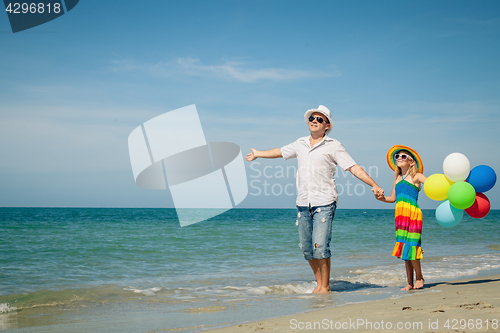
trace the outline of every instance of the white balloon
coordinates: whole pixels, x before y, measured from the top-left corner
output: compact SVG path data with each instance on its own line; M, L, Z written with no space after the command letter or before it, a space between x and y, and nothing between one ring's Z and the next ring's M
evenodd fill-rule
M454 182L460 181L464 181L468 176L470 172L470 163L467 157L460 153L452 153L446 157L443 163L443 171L447 178Z

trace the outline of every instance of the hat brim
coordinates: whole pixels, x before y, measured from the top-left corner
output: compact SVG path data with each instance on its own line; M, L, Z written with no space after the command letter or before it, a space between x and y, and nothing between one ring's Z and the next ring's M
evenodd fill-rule
M413 157L417 164L417 169L419 173L423 173L423 164L422 160L418 154L415 150L407 146L401 145L396 145L392 147L391 147L387 153L387 162L392 170L395 171L396 167L396 163L395 156L396 153L402 150L405 150L412 154Z
M307 111L306 112L304 118L306 123L309 123L309 118L313 113L317 112L322 114L328 119L330 126L325 132L325 134L329 134L332 131L334 124L331 119L331 117L326 114L326 113L319 109L311 109Z

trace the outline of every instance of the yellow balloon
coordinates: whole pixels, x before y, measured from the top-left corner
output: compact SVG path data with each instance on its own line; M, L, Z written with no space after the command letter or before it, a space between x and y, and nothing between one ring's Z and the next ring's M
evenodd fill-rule
M444 200L448 198L448 192L451 186L451 185L455 183L450 180L443 174L433 174L427 178L424 184L424 192L429 198L433 200L440 201Z

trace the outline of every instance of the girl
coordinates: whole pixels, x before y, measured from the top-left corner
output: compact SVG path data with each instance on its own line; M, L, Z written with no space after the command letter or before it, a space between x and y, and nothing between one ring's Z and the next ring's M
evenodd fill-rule
M401 145L395 145L387 152L387 160L389 165L395 172L393 189L391 196L387 197L381 196L376 198L381 201L389 203L396 203L395 213L396 231L396 243L392 255L405 260L405 263L408 285L401 290L422 289L424 285L424 280L421 270L420 262L423 252L421 248L422 214L417 202L421 184L425 182L426 178L423 174L423 164L421 159L416 151L408 147ZM413 280L414 270L416 275L416 280L415 285Z

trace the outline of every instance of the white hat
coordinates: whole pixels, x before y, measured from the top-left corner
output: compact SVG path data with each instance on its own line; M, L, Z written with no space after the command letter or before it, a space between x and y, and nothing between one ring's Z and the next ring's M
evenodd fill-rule
M330 126L325 132L325 134L329 134L331 131L334 125L334 123L332 122L330 110L326 107L322 105L321 105L316 109L311 109L305 112L305 122L308 123L309 123L309 118L314 112L318 112L324 115L328 120L330 124Z

